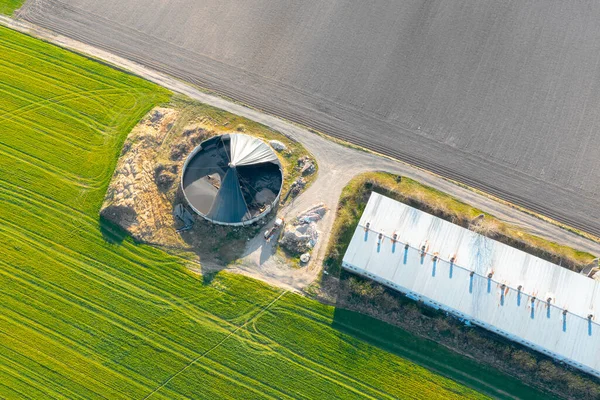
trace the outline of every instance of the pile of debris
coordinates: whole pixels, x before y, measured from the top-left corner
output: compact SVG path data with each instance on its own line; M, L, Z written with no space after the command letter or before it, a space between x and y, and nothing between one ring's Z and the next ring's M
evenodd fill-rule
M287 150L287 146L282 142L277 140L270 140L269 143L270 146L275 150L279 152L285 151Z
M156 109L152 110L146 121L145 121L148 126L151 126L158 129L160 126L165 115L169 110L168 109L160 108L154 108ZM167 125L167 131L171 126L173 125Z
M194 219L192 215L182 203L175 205L174 212L174 216L182 222L184 223L183 227L177 229L177 232L180 232L192 229L194 223Z
M316 170L316 166L313 160L311 160L309 156L305 156L298 159L298 167L300 171L302 176L305 176L313 174Z
M280 245L292 254L298 255L309 252L316 244L319 237L319 233L317 227L317 222L323 218L327 210L324 204L318 204L297 216L295 222L285 230L280 241Z
M307 252L314 247L318 239L318 233L315 222L309 224L299 225L290 227L285 231L281 240L279 244L291 253L296 255Z
M289 190L285 196L282 201L282 204L286 202L290 196L295 197L299 194L302 189L306 186L306 181L304 178L300 177L295 181L291 184L291 186Z
M309 224L312 222L317 222L321 220L324 216L327 211L326 206L322 203L314 206L297 216L297 220L298 224Z
M185 128L182 134L184 140L171 146L171 151L169 157L171 161L179 161L185 158L191 151L195 147L203 141L215 134L213 131L209 131L202 127L196 124L191 124Z
M160 163L155 167L154 172L154 179L157 186L160 191L164 193L171 189L178 176L178 164L173 164L167 165Z
M580 271L580 274L595 280L600 281L600 263L598 258L597 258L593 260L593 261Z

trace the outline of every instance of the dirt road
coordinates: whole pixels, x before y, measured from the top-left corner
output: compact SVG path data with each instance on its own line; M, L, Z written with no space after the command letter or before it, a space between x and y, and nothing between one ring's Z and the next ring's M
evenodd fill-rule
M315 157L319 164L318 177L311 187L288 207L283 210L284 215L294 215L319 202L325 203L331 210L335 210L341 191L348 181L357 174L366 171L378 170L396 173L409 177L448 193L470 204L511 223L524 227L533 233L557 242L596 254L600 254L600 244L589 240L469 190L458 186L438 176L401 162L394 161L384 157L337 144L296 125L262 112L201 91L186 83L169 76L97 48L54 33L26 22L0 17L2 24L60 45L92 56L134 73L156 83L200 101L259 122L301 142ZM296 276L287 277L286 285L292 288L301 286L317 273L318 268L311 268L307 273L298 272ZM319 225L319 229L324 233L329 232L333 221L334 213L330 211ZM315 250L313 259L319 260L323 258L326 240L320 240Z
M592 1L536 0L513 1L475 0L428 1L423 0L351 2L344 0L319 1L153 0L28 0L18 17L192 83L205 87L257 108L394 157L477 188L600 237L600 208L596 197L600 194L600 118L600 87L596 83L600 70L599 33L600 3Z

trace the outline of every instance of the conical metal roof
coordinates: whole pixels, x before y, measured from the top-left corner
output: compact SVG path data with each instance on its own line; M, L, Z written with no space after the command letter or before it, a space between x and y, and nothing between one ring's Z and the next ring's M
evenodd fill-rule
M234 223L248 219L249 214L249 210L244 198L241 188L236 168L231 166L225 174L225 175L212 206L207 216L210 219L228 223Z

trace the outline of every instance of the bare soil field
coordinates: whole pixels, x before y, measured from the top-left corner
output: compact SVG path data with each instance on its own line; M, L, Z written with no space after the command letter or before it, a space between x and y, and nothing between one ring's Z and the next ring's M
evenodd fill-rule
M502 2L465 0L443 1L367 2L327 1L253 1L240 3L232 0L27 0L18 17L206 88L274 114L430 170L600 237L600 211L595 197L600 193L599 122L600 89L598 85L600 32L596 22L600 16L600 4L590 1L534 1Z

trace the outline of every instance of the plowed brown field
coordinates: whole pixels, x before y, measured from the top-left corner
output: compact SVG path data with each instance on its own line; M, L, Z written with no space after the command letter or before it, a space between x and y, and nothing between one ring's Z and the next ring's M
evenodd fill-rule
M600 3L589 1L522 1L506 2L470 0L436 1L413 0L400 2L296 1L174 0L28 0L19 17L82 41L92 44L286 118L414 164L475 187L588 232L600 236L600 210L595 199L600 191L599 122L600 90L598 83Z

